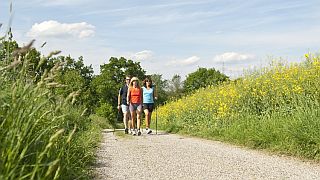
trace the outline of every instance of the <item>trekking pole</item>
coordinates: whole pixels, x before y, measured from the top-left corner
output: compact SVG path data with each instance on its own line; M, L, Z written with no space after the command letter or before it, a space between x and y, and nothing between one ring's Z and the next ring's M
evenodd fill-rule
M157 117L157 111L158 107L156 107L156 136L157 134L157 119L158 115Z
M156 135L157 135L157 119L158 119L158 114L157 114L158 105L160 105L158 104L158 97L157 97L157 99L155 100L155 105L156 105ZM157 92L157 86L155 86ZM158 96L158 95L157 95Z

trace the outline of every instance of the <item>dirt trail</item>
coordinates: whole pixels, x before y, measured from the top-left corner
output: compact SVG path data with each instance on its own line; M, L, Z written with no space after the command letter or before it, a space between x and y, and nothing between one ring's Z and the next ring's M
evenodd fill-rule
M259 151L246 149L216 141L212 141L186 137L177 135L161 133L148 135L143 133L142 136L133 136L129 135L121 136L115 136L111 130L104 130L103 133L104 138L99 149L97 163L95 167L95 179L172 179L269 179L320 179L320 165L315 163L307 162L288 157L282 157L275 155L269 155Z

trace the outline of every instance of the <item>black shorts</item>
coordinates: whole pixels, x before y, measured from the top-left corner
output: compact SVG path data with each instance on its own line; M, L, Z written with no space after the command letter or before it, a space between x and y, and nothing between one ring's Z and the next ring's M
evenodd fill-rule
M143 103L143 110L149 109L147 110L150 112L152 112L154 107L154 103Z

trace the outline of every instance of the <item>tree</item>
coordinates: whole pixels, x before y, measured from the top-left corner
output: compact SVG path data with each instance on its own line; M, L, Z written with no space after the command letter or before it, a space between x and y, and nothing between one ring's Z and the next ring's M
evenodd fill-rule
M181 80L181 76L177 74L176 73L170 81L169 80L168 88L168 92L169 98L171 98L175 99L180 98L183 94L184 91L183 86L183 81Z
M12 58L11 54L17 49L19 48L19 46L17 42L13 40L13 37L11 28L10 27L5 37L0 37L0 42L1 40L0 47L0 61L8 60L13 61ZM6 39L7 36L8 38L8 40L4 40ZM0 62L0 63L4 63L2 62Z
M63 64L61 71L61 73L65 73L69 71L70 70L76 70L79 72L80 76L84 78L86 82L86 85L89 85L91 80L92 80L93 74L93 69L91 65L90 66L86 66L84 65L84 61L82 56L79 57L78 60L73 59L71 56L60 56L58 57L53 59L50 61L57 62L62 62Z
M1 42L0 51L0 61L2 61L10 59L10 61L13 61L11 54L13 53L13 51L17 49L18 47L19 49L18 43L15 41L3 41Z
M54 63L50 62L47 57L41 57L41 53L34 48L32 46L34 42L34 40L22 47L19 47L19 46L16 41L8 40L10 41L2 41L1 43L0 54L0 63L4 64L9 64L13 61L20 61L24 62L26 61L28 62L24 64L28 66L27 71L28 71L26 75L28 75L34 82L38 82L46 69L48 70L52 68L54 65ZM3 61L5 60L8 62L1 62L2 60Z
M110 76L114 82L121 84L123 83L123 79L124 79L126 75L129 75L137 77L142 81L145 76L145 72L140 65L140 62L133 62L132 60L128 60L123 57L119 58L121 59L114 58L116 57L111 57L108 64L104 64L100 66L101 74L106 74L110 75Z
M198 70L194 72L189 74L184 82L184 88L185 92L191 92L198 89L202 87L206 87L210 85L216 85L222 82L229 80L229 78L225 75L217 71L213 68L208 69L204 68L199 68Z
M91 86L95 91L98 97L100 104L104 103L108 103L115 107L117 106L117 98L118 92L121 86L123 86L125 77L127 75L135 76L142 80L145 76L145 70L142 69L139 62L133 62L132 60L128 60L123 57L119 59L114 57L109 58L109 63L101 65L100 68L101 74L96 76L93 80Z
M164 104L165 100L166 102L168 98L167 92L164 90L168 89L168 81L162 79L162 75L160 74L154 74L150 75L150 76L156 88L158 96L157 104Z
M77 91L80 93L77 99L77 104L85 105L88 108L89 112L92 112L93 108L96 103L97 99L95 96L95 91L91 87L91 83L93 76L93 70L91 66L85 66L83 62L83 58L84 57L80 56L77 61L69 56L58 56L60 57L50 59L49 62L62 62L63 64L61 69L57 75L55 81L68 86L58 89L57 93L62 95L65 97L71 93Z
M41 58L41 53L34 48L30 48L28 52L23 56L22 57L23 61L28 60L29 62L28 74L33 78L34 78L34 82L38 82L43 74L45 69L51 69L54 65L53 63L49 65L47 59L44 57Z

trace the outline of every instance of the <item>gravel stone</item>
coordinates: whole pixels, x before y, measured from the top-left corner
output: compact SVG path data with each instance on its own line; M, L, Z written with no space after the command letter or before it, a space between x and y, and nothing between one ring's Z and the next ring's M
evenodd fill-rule
M98 158L94 167L95 180L112 179L120 180L123 179L152 179L156 180L181 179L185 180L192 179L213 179L217 180L222 179L298 179L296 180L320 179L320 164L313 162L300 160L296 158L277 155L272 155L263 151L253 150L224 143L217 141L208 140L158 132L158 135L152 134L148 135L144 133L140 136L125 135L123 136L117 136L113 134L113 130L103 130L103 140L97 153Z

